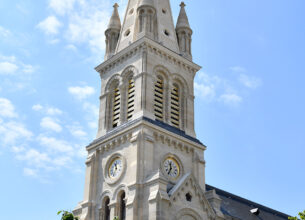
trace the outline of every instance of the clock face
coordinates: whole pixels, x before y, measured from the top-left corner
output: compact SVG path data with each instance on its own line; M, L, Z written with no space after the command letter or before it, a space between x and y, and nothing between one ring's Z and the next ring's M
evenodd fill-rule
M178 163L175 159L171 158L167 158L164 162L163 167L166 174L167 175L172 178L176 179L179 176L180 172L179 164Z
M114 178L118 177L121 173L123 169L123 163L121 158L115 158L111 163L109 167L109 174L110 178Z

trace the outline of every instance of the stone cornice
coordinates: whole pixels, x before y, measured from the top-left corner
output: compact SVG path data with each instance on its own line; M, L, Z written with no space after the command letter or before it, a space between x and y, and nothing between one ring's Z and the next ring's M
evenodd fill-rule
M175 52L156 42L146 37L144 37L133 43L128 47L119 52L107 60L96 67L95 70L100 73L101 76L130 58L143 50L147 50L151 53L153 53L167 60L173 64L178 65L179 67L187 70L194 74L202 68L200 66L185 58Z
M110 132L104 136L96 140L87 147L87 151L98 150L102 154L107 151L114 150L115 148L128 141L132 143L137 139L137 135L134 134L137 129L144 125L145 126L153 129L153 135L155 136L147 141L156 141L167 142L171 146L182 151L187 153L191 151L192 147L202 150L206 150L206 146L203 145L190 140L165 129L159 127L141 118L135 120L125 124Z

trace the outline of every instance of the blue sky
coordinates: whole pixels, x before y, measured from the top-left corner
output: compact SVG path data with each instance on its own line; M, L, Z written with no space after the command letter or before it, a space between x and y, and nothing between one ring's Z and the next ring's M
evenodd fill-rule
M207 183L278 210L293 215L305 208L304 168L305 140L305 88L303 84L305 80L305 40L305 2L301 0L286 1L282 0L257 1L243 0L202 0L192 1L186 0L188 16L193 30L193 53L194 61L203 67L196 77L195 84L196 131L198 138L208 146L205 156L207 161L206 174ZM46 1L14 0L0 0L0 167L2 175L0 185L1 198L0 205L3 219L48 220L60 219L55 214L60 209L73 209L82 198L84 179L85 146L94 139L97 127L99 92L100 80L93 68L104 60L104 31L112 11L112 6L115 1L105 0L50 0ZM176 21L180 1L171 0L173 12ZM127 0L120 0L120 14L122 19Z

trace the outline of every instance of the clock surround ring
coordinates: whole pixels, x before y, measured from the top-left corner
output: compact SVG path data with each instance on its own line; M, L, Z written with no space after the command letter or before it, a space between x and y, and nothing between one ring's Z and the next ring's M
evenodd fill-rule
M116 153L112 155L107 159L106 165L104 168L104 176L105 182L109 185L113 185L117 183L124 175L125 174L127 165L125 157L118 153ZM120 159L122 164L122 168L117 177L111 177L109 172L112 164L113 164L114 161L118 160Z
M183 176L184 171L181 160L180 161L179 157L173 154L169 153L170 154L166 154L161 160L160 167L163 174L170 182L175 183ZM177 177L173 177L169 176L166 172L164 168L164 164L167 159L169 159L173 160L177 163L179 171Z

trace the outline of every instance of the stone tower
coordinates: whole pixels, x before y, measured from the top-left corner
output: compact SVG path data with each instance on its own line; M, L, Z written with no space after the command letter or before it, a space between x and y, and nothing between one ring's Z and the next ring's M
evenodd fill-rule
M99 122L97 137L87 148L88 156L86 163L86 173L84 197L73 213L83 220L112 220L116 215L121 220L156 220L181 219L185 220L216 219L224 219L220 211L220 198L215 194L205 191L205 167L204 152L206 148L196 137L194 129L194 76L201 67L192 62L191 41L192 33L185 9L185 3L181 3L181 9L176 28L174 24L169 0L129 0L123 23L121 23L116 4L108 27L105 33L106 37L106 48L105 61L95 68L101 78L101 88Z

